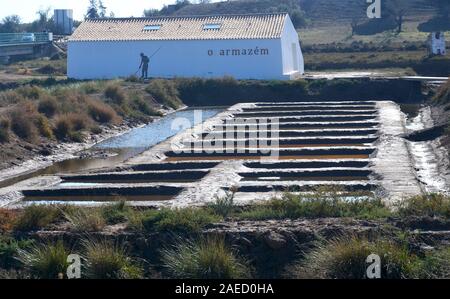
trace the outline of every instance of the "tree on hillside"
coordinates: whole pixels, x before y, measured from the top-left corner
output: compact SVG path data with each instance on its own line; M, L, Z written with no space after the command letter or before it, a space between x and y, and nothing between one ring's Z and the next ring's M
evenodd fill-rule
M450 30L450 0L430 0L430 4L435 10L435 16L431 19L418 25L418 30L421 31L426 32L441 31L445 31Z
M10 16L6 16L2 21L0 24L0 32L3 33L16 33L21 31L22 30L21 25L21 20L19 16L17 15L12 15Z
M294 9L289 12L289 14L295 28L300 28L305 27L308 23L308 21L303 11L299 9Z
M101 17L99 15L98 9L99 10L98 4L96 0L89 0L89 4L86 15L85 17L88 18L93 19Z
M401 33L403 28L404 19L408 12L409 5L409 1L407 0L390 0L387 4L387 10L389 15L394 19L397 26L397 33Z
M105 18L107 13L106 11L107 7L105 7L102 0L99 0L98 3L98 11L99 17L104 18Z
M176 0L175 4L171 5L164 5L164 7L159 11L159 15L170 15L174 13L182 8L191 4L192 3L188 0Z
M439 17L446 18L450 18L450 1L448 0L431 0L432 4L437 8L437 14Z
M144 9L143 16L146 17L151 17L158 16L160 13L161 12L157 9L146 9L145 11Z

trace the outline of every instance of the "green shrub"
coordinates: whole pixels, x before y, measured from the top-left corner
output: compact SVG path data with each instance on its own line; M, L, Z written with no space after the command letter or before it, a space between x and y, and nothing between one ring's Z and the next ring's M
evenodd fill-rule
M97 81L93 81L85 83L84 83L80 85L80 90L84 92L86 94L90 94L99 93L101 90L102 89L100 85L101 85L101 83Z
M9 233L12 229L15 222L18 216L18 212L15 210L13 210L5 208L0 208L0 236L4 234Z
M250 271L245 261L238 257L234 251L227 247L223 238L215 237L211 237L194 242L192 241L179 241L171 248L162 250L162 262L164 267L170 278L183 279L238 279L250 277Z
M76 131L80 131L86 129L89 125L89 120L87 116L83 114L75 113L69 113L64 117L69 121L70 125L71 128Z
M145 209L147 210L137 210L132 213L128 214L127 217L128 222L127 223L127 230L134 231L142 231L146 229L144 225L145 220L149 217L154 217L154 216L156 212L155 210L149 210ZM153 227L149 227L150 230Z
M62 215L61 209L56 206L32 205L25 208L18 218L14 224L14 230L19 231L28 231L37 230L46 227L51 224L57 221L62 219Z
M139 83L141 81L139 77L135 75L132 75L128 77L125 80L125 81L133 83Z
M30 99L36 100L40 98L45 94L45 91L41 88L37 86L33 85L25 85L27 86L20 87L15 90L24 97Z
M38 110L39 112L44 114L48 117L50 118L54 116L56 113L58 109L58 104L56 98L55 98L51 96L47 96L45 97L39 101L38 106Z
M217 197L215 201L215 202L208 204L208 207L216 214L221 216L225 218L229 216L233 211L235 206L234 203L234 198L236 191L236 189L231 189L233 190L228 191L224 197Z
M9 142L10 139L9 132L8 128L7 128L0 126L0 143L5 143Z
M131 102L132 108L140 113L141 113L148 116L161 116L161 113L156 110L149 105L149 104L141 95L137 94L133 94L132 96L131 94Z
M37 69L36 70L37 73L46 75L59 76L65 75L67 72L67 68L65 63L61 64L57 64L53 63L54 64L47 64Z
M86 263L86 273L88 278L95 279L138 279L143 277L143 269L131 258L127 254L125 247L116 243L109 242L105 240L98 241L94 240L84 240L83 245L86 253L85 257Z
M16 109L11 114L11 128L14 133L19 137L27 141L32 142L36 141L38 133L38 131L33 121L35 115L33 112L26 109Z
M93 100L89 102L88 109L91 116L94 120L100 123L107 123L114 122L118 117L115 111L111 107L104 103L99 101Z
M65 217L75 231L82 232L95 232L103 230L106 225L105 219L103 217L101 210L96 208L76 208L64 213Z
M170 108L177 109L183 105L182 101L179 97L179 93L175 84L174 81L160 79L156 79L151 81L145 90L156 99L159 103L162 103Z
M65 275L68 265L67 258L70 253L64 246L63 241L59 241L54 244L36 245L27 250L19 250L19 259L25 267L31 271L35 277L45 279L57 279L61 275Z
M36 126L41 136L51 139L55 138L54 137L53 131L52 129L49 121L48 118L42 115L39 115L36 119Z
M9 142L9 133L10 123L9 119L4 118L0 118L0 143L4 143Z
M106 87L106 88L104 93L105 97L111 100L116 104L120 105L124 104L127 100L127 96L126 94L120 85L116 84L111 84Z
M25 101L25 98L19 93L15 91L6 91L0 93L0 104L6 105L15 104Z
M421 195L410 198L402 201L397 204L398 212L400 216L425 216L436 217L434 216L450 217L450 198L442 194L429 194L427 195Z
M0 118L0 128L9 129L10 127L10 120L6 118Z
M369 263L366 262L368 256L372 254L378 255L381 259L381 278L388 279L418 278L421 267L421 262L419 258L408 251L407 244L403 245L398 245L392 242L384 240L378 240L371 242L355 237L344 237L324 243L326 244L320 245L290 270L291 278L311 278L344 279L363 279L367 277L367 270Z
M19 250L23 250L30 247L34 243L30 240L16 240L10 237L0 236L0 268L5 269L15 268L21 266L17 258Z
M164 209L157 211L150 211L146 213L142 222L144 228L149 231L157 230L158 231L167 231L184 233L197 232L204 228L207 225L219 221L221 217L211 214L208 210L197 208L186 208L182 209Z
M127 205L126 201L124 200L119 200L118 202L111 205L106 206L102 208L102 213L103 217L108 224L112 225L126 222L129 218L130 213L134 213L131 207Z
M422 262L422 266L420 270L420 278L425 279L450 279L450 247L449 246L439 249L427 254Z
M283 195L282 199L273 199L268 202L257 205L236 215L238 218L254 220L279 219L314 218L333 217L354 217L368 219L384 218L391 215L391 211L380 199L367 197L358 198L358 194L346 194L354 198L346 199L344 194L340 195L334 191L319 190L309 195L297 195L287 193Z
M66 139L69 135L71 131L71 124L69 120L64 116L59 116L55 121L54 135L60 140L62 140Z
M69 133L68 138L70 140L73 142L80 143L84 142L84 135L80 132L73 132L73 131Z

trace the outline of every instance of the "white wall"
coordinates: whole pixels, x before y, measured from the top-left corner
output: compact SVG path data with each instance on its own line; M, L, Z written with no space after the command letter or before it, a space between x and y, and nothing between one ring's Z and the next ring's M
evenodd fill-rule
M431 42L431 53L437 55L446 55L446 47L445 36L444 32L440 32L438 40L436 37L437 32L433 32L430 34Z
M209 40L191 41L134 41L112 42L69 42L68 49L68 77L79 79L108 79L120 77L126 77L134 74L141 75L138 71L140 60L139 54L143 52L149 57L161 46L161 50L150 60L149 77L161 77L165 78L178 77L221 77L227 75L240 79L290 79L283 76L283 65L280 39L272 39L270 40L219 40L213 41ZM268 55L233 55L230 50L227 56L221 56L219 51L228 49L255 50L268 49ZM212 49L213 55L209 53Z
M299 40L298 34L289 16L285 20L284 28L281 40L282 44L283 62L283 74L291 74L298 71L298 74L304 74L304 60ZM295 66L295 61L293 55L293 44L295 44L296 51L297 55L296 62L297 66Z

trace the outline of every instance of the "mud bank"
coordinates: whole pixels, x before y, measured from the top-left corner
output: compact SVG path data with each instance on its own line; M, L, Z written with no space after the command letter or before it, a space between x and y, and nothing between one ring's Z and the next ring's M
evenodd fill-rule
M0 187L8 181L17 177L25 175L50 166L55 163L66 160L82 157L86 157L87 153L82 153L98 143L113 137L119 136L126 133L135 128L144 126L146 124L138 124L126 122L120 125L106 126L102 127L102 133L98 134L89 134L83 143L57 143L52 146L52 155L35 154L34 157L17 165L11 164L0 171ZM108 155L105 151L102 155Z
M423 190L429 193L439 193L450 194L450 163L447 149L443 145L443 127L439 121L439 117L434 116L432 107L427 106L420 109L419 114L415 117L406 121L406 126L408 137L408 146L416 173L417 178L420 183Z

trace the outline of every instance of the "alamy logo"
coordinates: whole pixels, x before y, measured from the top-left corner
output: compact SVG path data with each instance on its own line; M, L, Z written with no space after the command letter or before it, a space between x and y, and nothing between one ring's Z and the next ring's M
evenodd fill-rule
M243 154L259 156L262 163L271 160L278 160L280 152L279 127L280 123L278 118L235 118L231 116L225 119L220 123L214 124L214 130L205 127L202 121L202 110L195 110L194 115L194 122L192 125L191 120L181 117L174 119L170 128L175 131L185 130L190 128L197 124L202 124L193 128L193 134L176 136L171 142L171 148L174 154L190 154L194 153L205 154Z
M67 271L66 274L68 279L80 279L81 277L81 257L77 254L71 254L67 257L67 261L70 265L67 267Z
M372 19L377 18L381 18L381 0L366 0L368 4L369 3L370 4L367 9L367 14L368 18Z
M367 268L366 274L368 279L380 279L381 277L381 260L380 256L375 254L372 254L367 257L366 262L366 263L370 263L370 264Z

